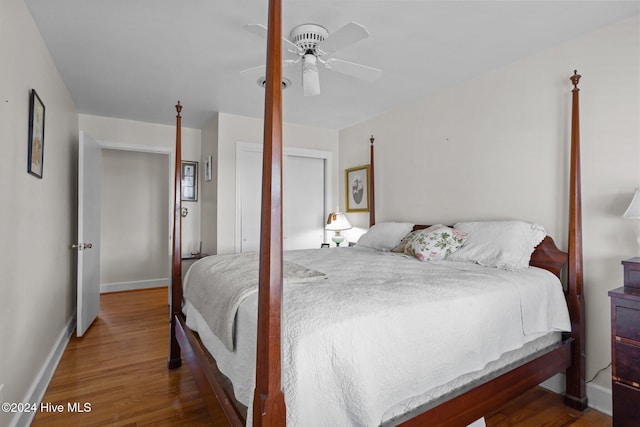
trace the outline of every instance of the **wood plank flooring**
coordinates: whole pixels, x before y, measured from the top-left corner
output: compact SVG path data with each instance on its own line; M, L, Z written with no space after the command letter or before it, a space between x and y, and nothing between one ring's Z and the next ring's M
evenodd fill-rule
M515 399L490 416L486 418L486 427L505 427L509 426L528 427L565 427L569 426L576 427L611 427L613 418L588 407L583 413L563 405L563 397L540 387L537 387Z
M82 338L72 337L42 401L63 406L64 412L37 412L32 427L84 426L201 426L228 427L221 410L212 421L198 392L187 366L172 370L167 369L169 314L166 288L105 294L101 295L101 315ZM553 427L611 427L611 418L591 409L581 413L564 406L560 396L537 387L506 405L486 420L487 427L505 427L509 426L530 427L548 426ZM69 404L78 403L83 409L86 402L90 405L90 411L73 413L68 410Z
M72 337L66 349L42 401L64 405L65 411L61 413L38 412L31 426L160 426L227 426L222 412L218 424L211 422L187 366L173 370L167 369L169 318L168 297L167 288L105 294L101 295L101 312L98 318L82 338ZM65 409L68 402L90 403L92 411L83 413L71 413Z

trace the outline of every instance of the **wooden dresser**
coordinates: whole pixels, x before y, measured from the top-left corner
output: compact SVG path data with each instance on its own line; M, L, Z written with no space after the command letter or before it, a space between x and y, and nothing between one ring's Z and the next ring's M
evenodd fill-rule
M612 381L613 403L613 427L640 426L640 258L634 258L622 262L624 270L624 286L609 292L611 299L612 336Z

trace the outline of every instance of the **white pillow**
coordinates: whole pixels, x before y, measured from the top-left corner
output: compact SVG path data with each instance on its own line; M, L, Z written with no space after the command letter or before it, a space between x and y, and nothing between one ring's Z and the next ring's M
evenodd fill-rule
M453 228L441 225L436 225L420 231L414 234L407 243L405 248L404 253L413 255L421 261L442 260L446 258L459 249L465 241L467 234Z
M454 228L468 234L466 241L460 249L446 259L456 261L474 262L484 266L495 267L507 270L519 270L528 268L531 255L536 247L547 235L542 225L513 220L515 221L495 221L463 222L455 224Z
M384 222L382 223L374 224L366 233L359 238L357 245L384 251L388 251L395 247L408 233L412 231L414 224L409 223L389 222Z

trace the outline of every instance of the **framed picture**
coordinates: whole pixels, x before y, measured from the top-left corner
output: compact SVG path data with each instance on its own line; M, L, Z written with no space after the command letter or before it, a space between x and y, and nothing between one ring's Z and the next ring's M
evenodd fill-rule
M198 162L190 161L182 161L181 166L181 201L197 201L197 197L198 191L197 187L198 175Z
M346 206L346 212L367 212L369 209L369 165L365 165L347 169L345 171L345 184Z
M29 123L28 156L28 172L41 179L43 175L43 159L45 114L45 107L41 100L34 89L32 88L30 98Z

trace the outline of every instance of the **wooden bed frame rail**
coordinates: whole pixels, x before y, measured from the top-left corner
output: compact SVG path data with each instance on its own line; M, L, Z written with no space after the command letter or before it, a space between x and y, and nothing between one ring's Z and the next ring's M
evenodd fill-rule
M208 351L190 330L182 316L176 316L176 338L183 352L183 356L189 367L193 377L212 419L215 419L219 415L212 410L218 405L221 409L232 427L244 427L242 420L246 419L246 411L241 409L230 388L225 386L223 376L212 363Z
M490 381L484 383L444 402L430 410L399 424L404 427L445 426L465 426L489 414L528 390L569 367L571 363L572 339L558 344L551 350L534 360L518 367Z
M575 72L571 79L573 84L572 99L571 153L568 254L559 250L551 238L547 237L534 252L531 264L542 267L558 275L563 265L568 264L568 281L566 295L571 319L572 331L562 342L535 359L437 406L405 422L403 426L434 425L461 425L472 422L498 408L521 393L558 373L566 371L566 405L582 410L586 408L584 340L584 303L582 289L582 233L578 102L579 90L577 86L580 76ZM258 315L258 335L256 359L256 387L253 406L253 426L284 426L286 422L286 407L281 385L281 347L280 332L282 289L282 141L281 0L269 0L264 132L261 234L259 270ZM224 385L216 368L211 365L208 354L193 333L186 325L182 310L181 225L181 104L177 102L174 197L175 202L173 232L170 346L168 364L171 369L181 366L181 349L207 404L221 406L232 426L243 426L245 412L236 406L232 390ZM374 137L370 137L370 225L375 225Z

